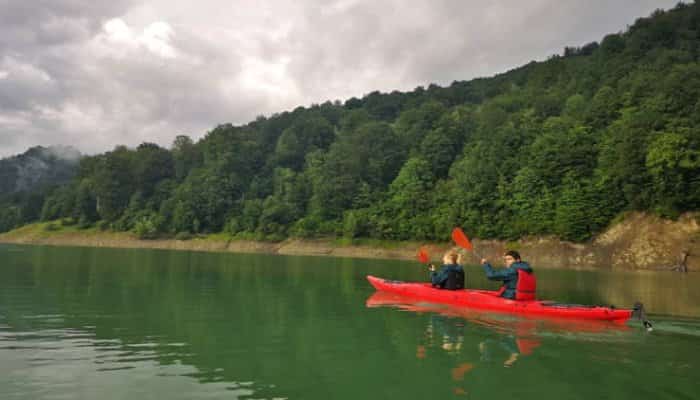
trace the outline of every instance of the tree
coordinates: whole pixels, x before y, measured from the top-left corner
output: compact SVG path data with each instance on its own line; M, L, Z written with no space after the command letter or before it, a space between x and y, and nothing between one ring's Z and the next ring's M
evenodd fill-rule
M498 194L497 189L498 179L498 159L497 150L490 147L484 142L477 142L465 147L465 152L463 158L455 163L450 171L450 176L455 180L454 193L441 194L452 197L453 204L459 211L458 216L460 226L470 227L475 236L483 238L498 236L500 228L496 219Z
M316 149L326 149L333 141L335 135L333 126L323 117L314 115L299 117L291 126L283 131L277 142L275 150L275 157L278 165L299 171L303 165L306 154Z
M403 111L396 120L396 126L395 130L401 140L403 146L414 151L416 150L429 132L436 127L436 125L447 109L442 103L433 100L425 102L418 107Z
M0 232L5 232L10 230L18 226L21 222L21 211L19 207L13 206L3 207L0 210Z
M431 195L430 191L433 185L434 179L429 163L421 158L410 158L404 165L396 178L392 183L389 189L389 202L398 212L397 218L409 218L424 214L428 211L431 201Z
M602 128L610 125L613 121L619 117L620 101L614 89L609 86L603 86L594 96L588 109L586 116L586 122L595 128Z
M132 158L133 153L123 146L120 146L111 152L107 153L100 158L99 164L96 168L94 178L94 187L97 204L97 211L102 218L108 221L116 221L127 206L130 198L134 191L135 185Z
M577 179L569 174L564 180L561 192L558 197L556 209L554 217L554 231L562 238L566 240L577 241L583 241L589 239L593 233L597 230L594 205L596 200L595 195L591 190L592 186L588 180Z
M651 179L645 166L645 162L649 136L657 119L656 115L642 112L633 108L623 110L622 116L617 120L606 130L598 146L599 152L597 171L601 181L605 184L604 191L617 198L615 202L611 205L616 213L626 209L641 210L647 209L651 200Z
M185 135L178 135L174 141L172 147L172 154L174 166L175 177L180 183L188 175L191 170L201 165L202 161L202 155L190 137Z
M529 167L525 167L519 170L512 183L508 185L504 200L512 216L511 226L518 236L542 234L551 232L552 222L554 218L554 199L550 189L544 180L539 176L535 170Z
M48 221L70 216L75 204L77 187L74 183L56 188L45 200L42 207L41 216L41 221Z
M566 101L563 112L563 115L578 121L583 121L587 111L587 102L583 95L577 93L569 97Z
M172 155L168 150L164 149L153 143L143 143L137 147L134 157L134 176L136 180L136 186L145 198L151 197L157 184L163 180L171 178L175 176L175 172L174 163Z
M650 144L647 152L645 164L653 179L653 186L654 202L658 210L664 215L675 216L683 210L697 208L700 204L700 189L698 185L700 181L700 151L691 147L686 136L678 133L665 132L658 135Z
M95 185L92 180L86 178L80 181L75 192L75 203L70 215L75 220L84 220L94 222L98 220L100 216L97 210L97 198L94 190ZM64 213L63 216L68 215Z
M529 149L530 159L528 164L543 181L550 187L558 186L565 175L569 174L581 178L591 175L595 166L596 152L596 140L589 128L575 124L572 120L561 118L549 118L543 126L543 131L532 144Z

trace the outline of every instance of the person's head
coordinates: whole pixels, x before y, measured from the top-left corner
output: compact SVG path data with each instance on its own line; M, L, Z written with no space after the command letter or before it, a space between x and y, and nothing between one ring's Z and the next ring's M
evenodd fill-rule
M504 261L506 266L509 267L514 263L516 262L520 262L521 260L520 254L516 251L512 250L510 250L505 253L504 254Z
M448 250L443 257L443 263L447 265L453 264L457 264L458 262L458 253L453 250Z

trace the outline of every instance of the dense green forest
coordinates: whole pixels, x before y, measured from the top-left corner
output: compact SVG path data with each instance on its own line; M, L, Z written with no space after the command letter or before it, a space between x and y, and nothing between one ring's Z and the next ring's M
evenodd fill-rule
M579 47L571 47L543 62L534 62L493 77L452 83L448 88L433 85L408 92L375 93L341 102L330 102L259 118L243 126L219 125L196 142L186 136L177 136L169 150L147 142L133 149L120 146L104 154L82 158L75 178L66 184L5 197L0 212L0 231L41 219L116 230L133 230L144 238L160 236L186 237L194 233L224 232L241 237L273 240L291 236L304 237L339 235L351 238L446 240L453 225L463 226L470 235L482 238L512 239L528 235L553 234L567 240L584 241L608 225L619 214L633 210L654 212L670 218L700 207L700 7L696 1L638 19L628 30Z

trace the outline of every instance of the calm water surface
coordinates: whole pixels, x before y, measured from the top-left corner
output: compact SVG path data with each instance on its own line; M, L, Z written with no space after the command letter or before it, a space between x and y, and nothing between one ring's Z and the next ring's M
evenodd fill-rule
M594 272L538 269L540 297L578 303L628 306L640 298L654 317L655 331L646 334L636 324L629 327L531 320L502 315L483 314L375 294L365 279L366 273L401 280L424 280L428 274L415 262L111 249L62 248L0 245L0 399L418 399L441 398L499 399L700 399L700 274ZM477 267L468 267L468 286L492 288Z

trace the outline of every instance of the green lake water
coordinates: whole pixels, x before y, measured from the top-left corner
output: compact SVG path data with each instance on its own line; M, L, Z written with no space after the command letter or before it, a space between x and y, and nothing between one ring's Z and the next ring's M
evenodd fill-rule
M586 304L611 304L628 307L637 300L643 301L656 327L648 334L637 323L628 326L541 321L458 309L377 295L364 277L368 274L400 280L427 280L426 270L415 262L399 261L115 249L72 248L0 245L0 399L423 399L444 398L491 399L700 399L700 274L554 270L537 268L540 298ZM479 267L467 267L467 287L496 288L485 280Z

